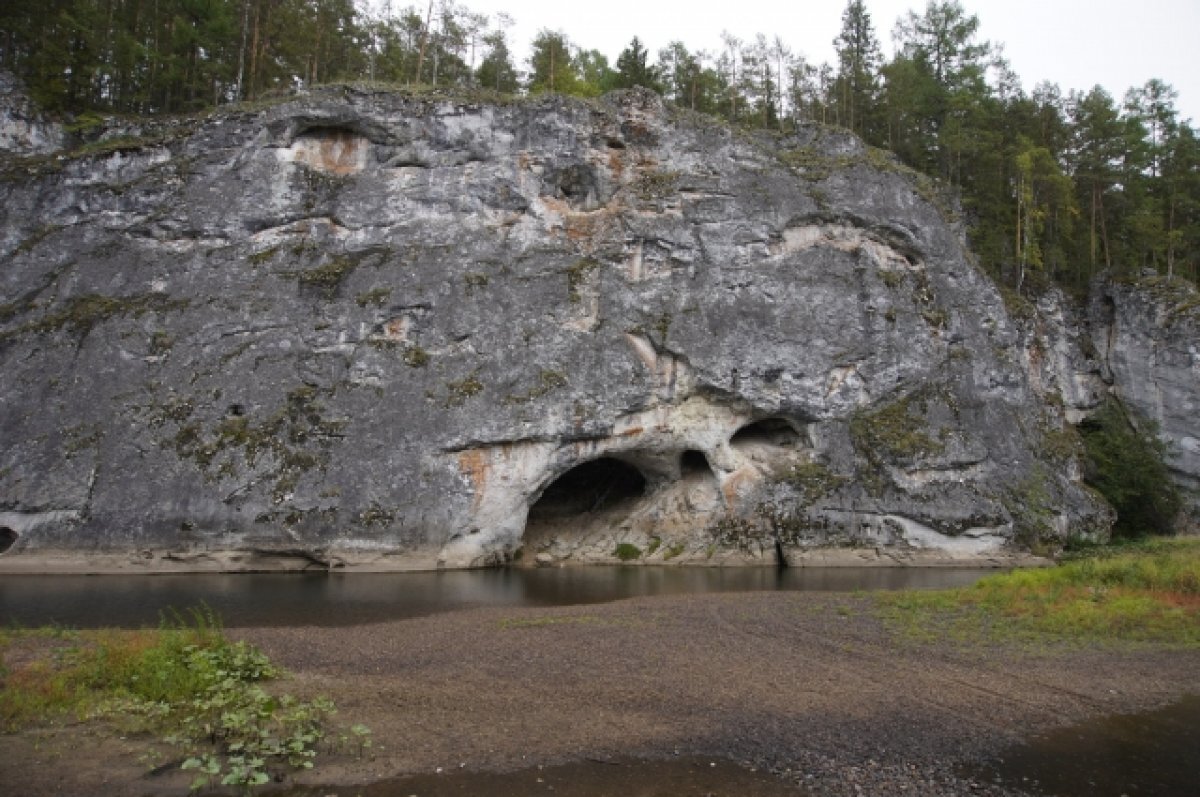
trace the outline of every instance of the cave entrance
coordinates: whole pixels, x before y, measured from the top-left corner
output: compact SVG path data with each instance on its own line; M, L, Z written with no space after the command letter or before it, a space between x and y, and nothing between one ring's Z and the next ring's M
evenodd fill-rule
M14 529L4 526L0 526L0 554L7 552L15 543L19 537L18 533Z
M767 446L793 448L801 441L801 436L792 423L784 418L767 418L745 425L735 433L730 440L730 444L736 447L769 445Z
M524 539L525 549L536 551L539 545L568 537L582 539L592 530L610 527L632 511L646 492L647 482L645 477L635 466L611 457L603 457L579 465L567 471L547 486L540 497L529 510Z
M603 457L577 466L566 472L547 487L528 513L530 521L545 519L563 518L610 510L645 495L646 479L636 467L615 458Z
M690 449L683 452L680 458L680 475L683 479L713 475L712 469L705 454L698 450Z

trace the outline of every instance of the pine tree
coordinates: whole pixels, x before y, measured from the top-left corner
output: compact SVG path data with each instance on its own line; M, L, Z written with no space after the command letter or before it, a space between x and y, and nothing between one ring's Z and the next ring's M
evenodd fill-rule
M529 58L531 72L527 86L528 93L535 94L549 92L572 94L576 92L580 78L576 66L571 44L564 34L543 29L532 42L532 52Z
M967 14L957 1L941 2L930 1L923 16L912 12L898 23L894 34L899 46L897 57L886 73L893 103L906 109L904 127L891 133L907 139L900 144L909 154L912 164L953 184L960 183L964 151L971 146L976 129L970 117L990 95L985 76L991 49L989 44L975 39L979 26L978 18Z
M1165 195L1166 263L1168 276L1187 275L1193 280L1200 278L1200 138L1189 124L1178 125L1174 135L1167 140L1165 156L1162 165L1163 190Z
M503 31L493 31L483 38L488 50L477 71L476 78L480 86L502 93L515 93L519 87L516 71L511 61L511 56Z
M840 120L845 127L862 134L871 129L869 117L876 106L878 89L878 74L882 59L880 46L863 0L849 0L842 17L842 30L834 40L838 64L836 99Z
M593 50L581 50L576 53L575 62L578 80L572 93L579 96L592 97L598 96L615 88L616 74L609 65L607 57L598 51Z
M614 88L624 88L645 87L658 92L662 91L657 69L648 63L648 52L642 44L639 38L634 36L628 47L621 52L617 59L614 83Z
M1119 167L1124 159L1126 142L1123 125L1112 97L1099 85L1085 95L1073 95L1070 102L1074 139L1069 158L1071 174L1075 182L1079 207L1086 217L1088 233L1080 261L1089 264L1088 276L1103 268L1112 268L1113 262L1110 215L1115 205L1113 198L1120 174Z

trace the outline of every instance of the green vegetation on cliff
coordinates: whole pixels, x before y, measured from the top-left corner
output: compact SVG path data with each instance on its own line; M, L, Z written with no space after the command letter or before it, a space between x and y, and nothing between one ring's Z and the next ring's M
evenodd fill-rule
M1113 398L1079 427L1086 451L1085 479L1101 493L1118 514L1113 532L1116 537L1135 538L1148 534L1170 534L1181 505L1180 494L1164 461L1166 447L1159 438L1155 424L1143 419L1135 427L1135 420L1124 405Z

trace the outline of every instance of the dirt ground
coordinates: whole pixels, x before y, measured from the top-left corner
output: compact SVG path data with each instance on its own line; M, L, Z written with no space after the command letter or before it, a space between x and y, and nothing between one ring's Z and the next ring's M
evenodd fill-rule
M357 785L406 774L509 771L569 762L699 755L720 756L776 775L811 795L895 795L1020 794L1019 789L969 780L961 767L981 762L1037 731L1098 716L1153 708L1200 691L1200 651L1007 644L985 647L905 640L878 621L871 596L796 592L644 597L608 604L548 609L474 609L408 620L333 628L306 627L237 629L230 634L251 640L291 673L279 687L297 694L331 696L345 724L361 722L373 729L374 746L361 757L344 753L325 758L306 781L329 785L320 793L352 795ZM186 794L187 781L169 761L142 758L139 739L108 739L95 726L79 725L0 737L0 792L17 796Z

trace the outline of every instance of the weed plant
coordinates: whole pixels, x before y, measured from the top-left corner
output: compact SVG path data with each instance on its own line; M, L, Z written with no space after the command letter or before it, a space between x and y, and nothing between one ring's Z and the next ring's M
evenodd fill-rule
M622 562L633 561L642 557L643 552L639 547L630 543L619 543L614 550L613 555Z
M982 579L972 587L942 591L897 593L878 597L886 621L911 636L928 639L947 636L964 641L1020 639L1045 641L1162 643L1191 648L1200 647L1200 539L1154 539L1142 543L1089 550L1053 568L1019 570Z
M158 630L64 631L60 629L12 630L0 634L0 655L19 649L41 655L14 657L28 659L24 664L0 670L0 722L8 733L47 720L69 717L106 720L126 734L141 733L176 749L183 759L181 768L194 772L193 790L216 785L240 787L246 794L286 769L311 769L335 706L324 698L304 702L289 695L273 696L260 683L280 676L280 670L261 652L246 643L228 640L215 613L205 606L166 618ZM358 724L340 737L343 747L352 744L360 753L370 745L370 731Z

